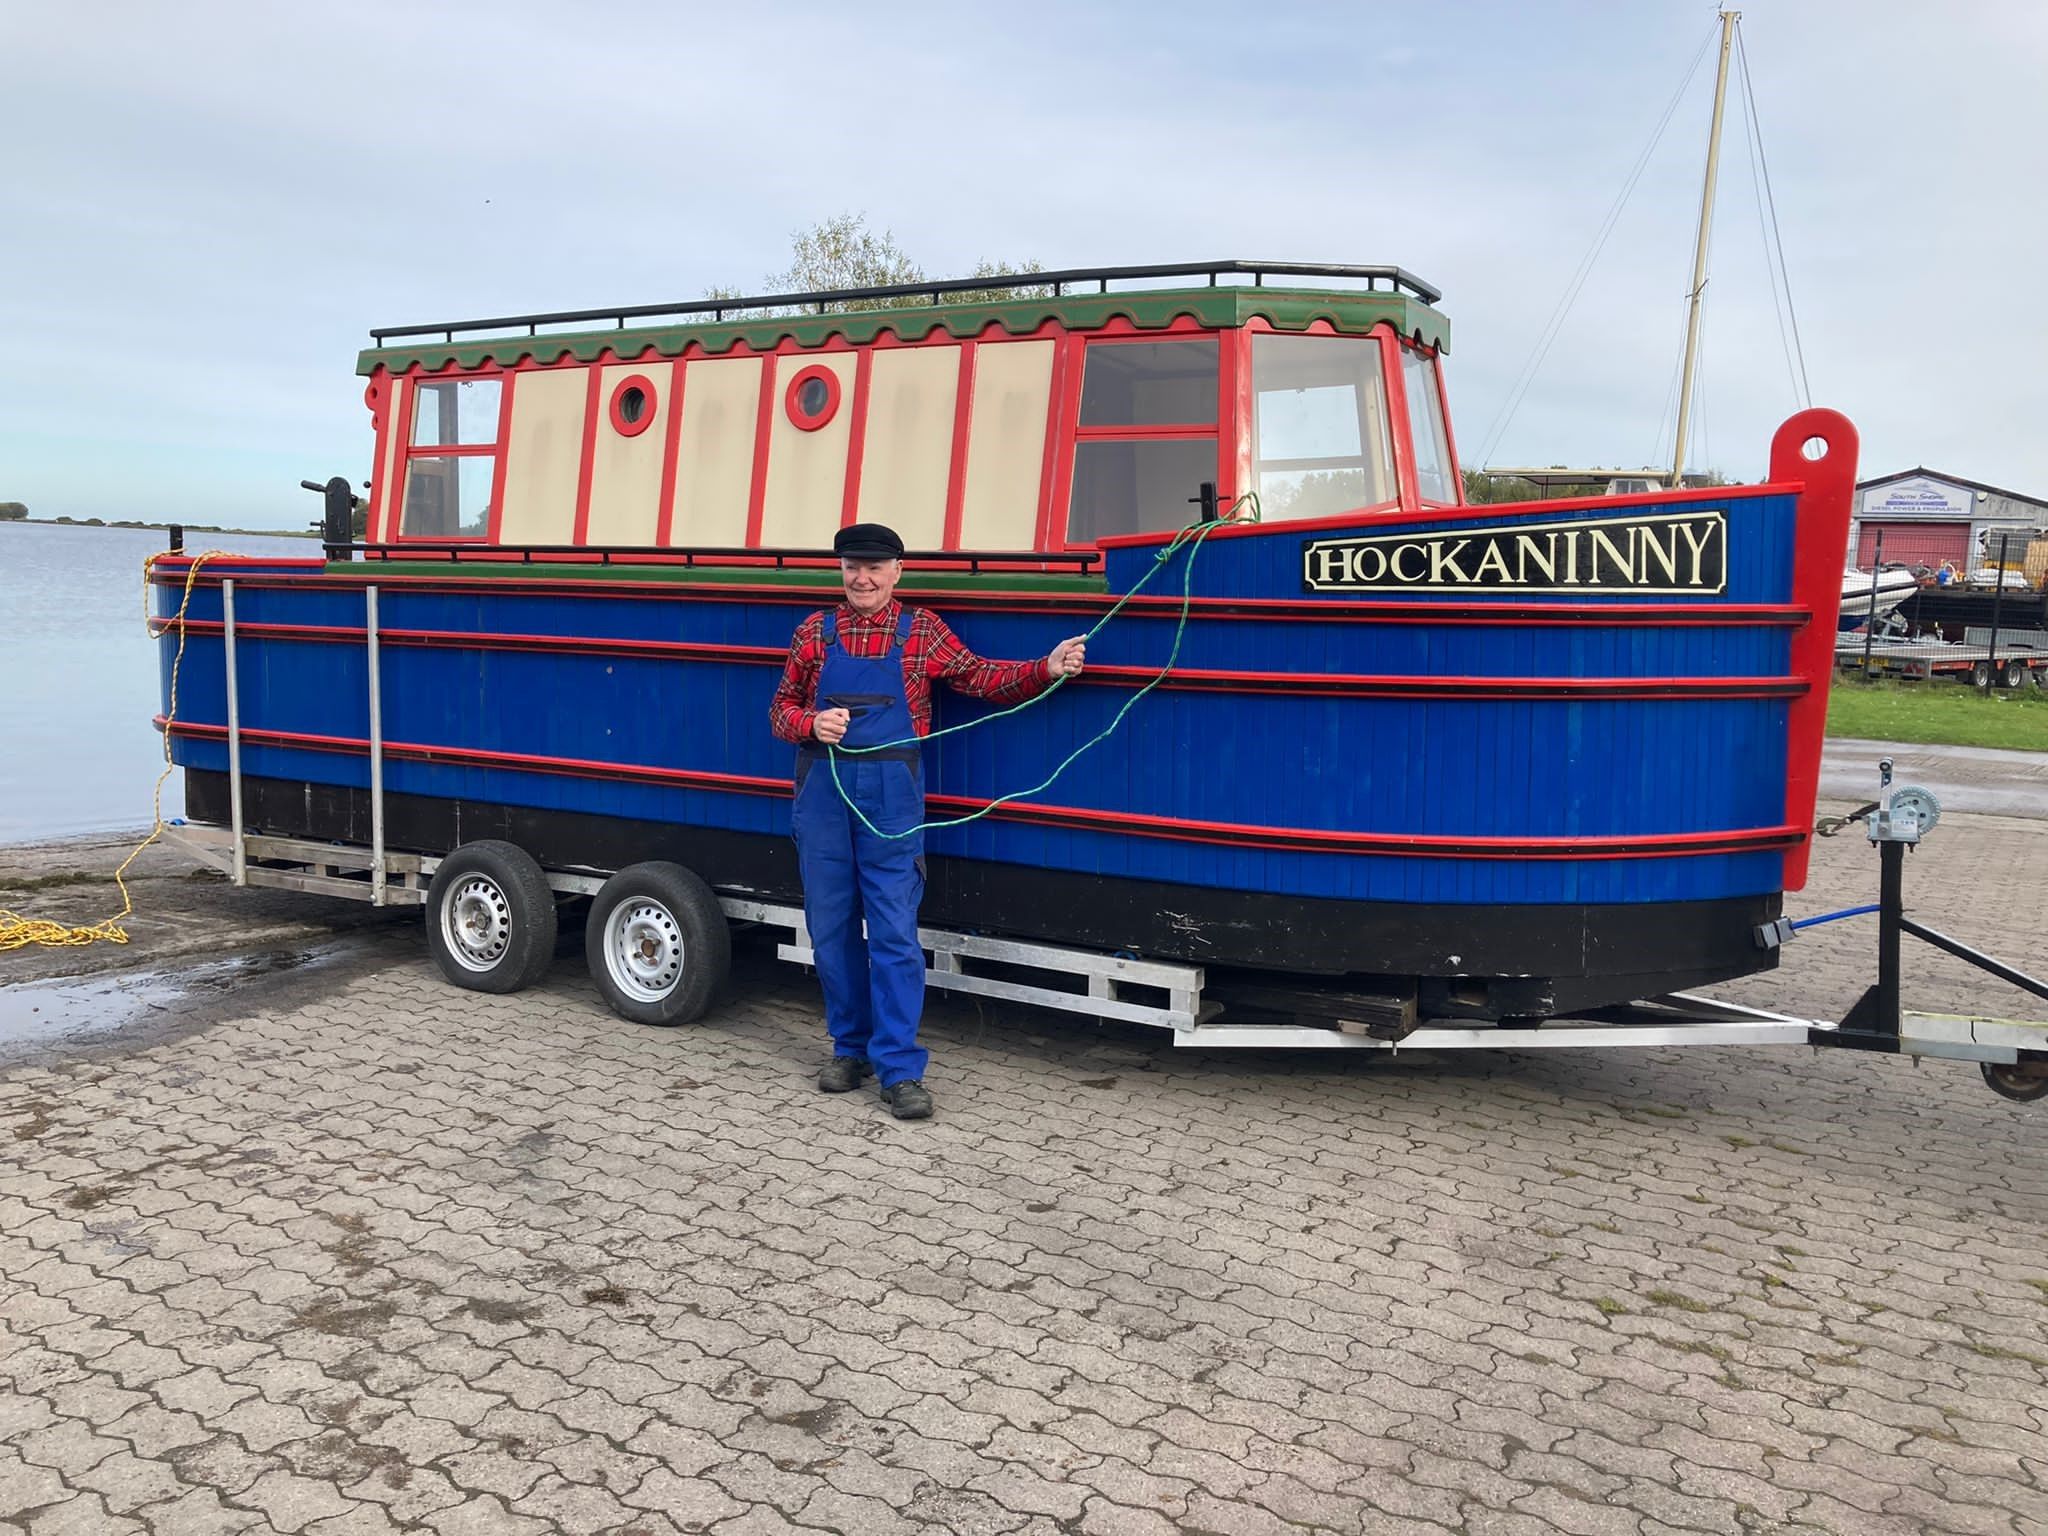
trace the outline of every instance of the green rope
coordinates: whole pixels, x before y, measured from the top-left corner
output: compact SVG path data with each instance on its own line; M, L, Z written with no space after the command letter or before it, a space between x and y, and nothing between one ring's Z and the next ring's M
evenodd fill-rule
M1000 796L973 813L948 820L922 822L902 832L890 833L877 828L847 793L838 770L841 755L862 755L914 745L996 721L1046 701L1070 680L1064 673L1044 691L1009 708L919 737L860 747L826 744L834 787L868 832L896 841L926 831L967 824L988 815L998 807L1049 788L1082 755L1117 731L1128 712L1172 672L1182 644L1192 602L1192 575L1199 548L1208 535L1225 524L1239 507L1249 504L1258 518L1257 494L1249 492L1232 503L1219 518L1185 525L1156 555L1152 564L1082 638L1091 640L1184 547L1189 551L1183 574L1182 602L1175 634L1165 665L1124 703L1102 731L1069 754L1042 783Z

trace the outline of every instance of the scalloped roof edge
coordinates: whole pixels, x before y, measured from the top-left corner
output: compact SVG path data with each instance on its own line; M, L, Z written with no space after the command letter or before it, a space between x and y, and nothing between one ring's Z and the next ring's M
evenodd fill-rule
M1448 322L1440 312L1409 296L1393 292L1224 288L1189 290L1159 290L941 306L777 316L722 322L643 326L366 349L359 356L357 373L367 375L382 367L393 373L536 363L595 362L608 353L618 362L680 355L693 348L706 355L722 355L741 345L760 353L790 340L803 347L820 347L837 338L849 345L866 345L886 332L905 342L922 341L938 328L958 339L978 338L997 328L1010 335L1030 335L1050 320L1083 331L1120 318L1147 329L1162 328L1184 315L1203 325L1233 327L1259 317L1279 330L1300 331L1321 319L1342 333L1364 333L1386 320L1403 334L1448 351Z

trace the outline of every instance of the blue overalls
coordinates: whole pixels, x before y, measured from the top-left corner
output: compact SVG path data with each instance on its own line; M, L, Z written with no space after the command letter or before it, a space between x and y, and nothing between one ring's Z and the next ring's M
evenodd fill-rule
M923 1003L926 963L916 935L917 913L925 885L922 832L895 838L876 836L854 816L835 785L824 745L813 742L798 747L792 830L798 851L806 919L836 1055L870 1060L883 1087L922 1078L929 1055L916 1041ZM847 708L852 717L843 745L854 747L909 741L915 736L903 675L903 650L913 619L905 607L886 653L869 659L852 655L840 644L835 613L824 618L825 657L817 683L816 709ZM839 757L838 775L847 797L883 832L901 833L924 819L921 748L913 745L880 752Z

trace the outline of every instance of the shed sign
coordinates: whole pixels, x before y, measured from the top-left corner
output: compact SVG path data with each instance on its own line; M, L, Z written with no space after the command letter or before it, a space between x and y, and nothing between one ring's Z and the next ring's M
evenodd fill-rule
M1672 513L1510 526L1452 528L1310 541L1303 546L1303 587L1310 592L1610 593L1640 595L1715 595L1726 590L1726 512L1721 508Z

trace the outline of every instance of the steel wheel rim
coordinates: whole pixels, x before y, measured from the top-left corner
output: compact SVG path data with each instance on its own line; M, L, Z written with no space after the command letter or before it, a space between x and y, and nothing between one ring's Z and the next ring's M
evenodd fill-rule
M512 931L510 904L500 886L485 875L477 874L466 877L451 891L442 905L441 924L445 947L459 965L474 973L488 973L501 963L509 947Z
M680 982L686 961L686 948L679 923L664 904L644 896L620 903L606 919L603 948L608 975L623 994L637 1002L658 1003L666 999Z

